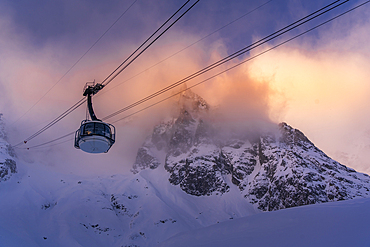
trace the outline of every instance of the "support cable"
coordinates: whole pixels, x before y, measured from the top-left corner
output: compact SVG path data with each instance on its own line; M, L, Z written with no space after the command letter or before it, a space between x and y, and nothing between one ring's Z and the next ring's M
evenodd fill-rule
M311 28L280 43L276 45L245 60L233 66L218 73L187 88L176 93L163 99L148 106L130 114L113 122L114 123L121 121L141 112L161 103L182 93L201 84L229 71L237 67L264 54L281 46L314 30L346 14L367 4L370 3L370 0L367 1L352 8L340 14Z
M238 21L244 17L263 7L264 6L273 1L274 0L270 0L266 2L249 11L241 16L224 25L216 30L205 36L194 42L190 44L178 51L167 57L156 63L152 65L146 69L129 78L113 87L105 91L104 93L100 94L100 95L104 94L109 91L130 80L140 75L154 67L173 57L187 49L200 42L223 29L234 23Z
M151 35L128 57L111 73L100 83L103 84L118 70L141 48L158 32L176 15L190 0L189 0L183 4L178 10L163 23L155 32Z
M113 122L114 123L121 121L141 112L161 103L186 91L214 78L235 68L243 64L264 54L283 45L316 29L352 11L361 7L362 7L370 2L370 0L367 1L352 8L342 13L337 15L334 17L315 26L299 34L292 37L287 40L280 43L266 50L235 65L206 79L191 86L177 93L159 101L152 104L146 107L128 115L124 117ZM53 140L49 142L37 145L37 147L39 147L61 139L73 134L75 132L73 132L66 135Z
M80 100L67 110L51 122L35 133L29 137L24 140L23 142L19 142L19 143L13 146L13 147L17 147L23 144L25 144L30 140L34 138L42 133L54 125L68 115L86 102L86 100L87 99L83 98Z
M187 9L183 14L170 24L170 26L168 27L148 45L147 45L143 51L142 51L136 56L123 68L119 71L103 85L102 83L96 84L96 87L94 87L94 95L98 92L106 85L110 82L130 64L140 55L154 43L161 36L166 32L179 20L192 8L201 0L197 0L194 4ZM36 137L54 125L68 115L75 110L84 103L86 102L86 98L82 98L82 99L51 122L35 133L23 141L15 145L14 147L16 147L20 145L25 144L32 139ZM188 0L185 4L180 7L171 17L144 42L140 47L144 45L151 38L171 19L191 0ZM127 59L110 74L111 75L106 78L107 79L123 65L128 59ZM129 58L136 53L138 49L133 53L131 54Z
M106 120L124 112L145 102L166 92L209 71L231 60L244 54L249 51L258 47L286 33L332 10L349 1L347 0L332 7L328 9L327 8L336 3L340 1L338 0L316 11L281 29L261 39L218 61L178 81L150 95L109 115L101 119Z
M250 60L282 45L291 41L292 40L297 38L319 27L352 11L360 7L361 7L370 2L370 0L369 0L346 11L312 28L281 43L255 56L235 65L230 68L219 73L207 79L188 88L189 89L198 85L213 78L234 68ZM147 107L116 121L115 122L119 121L135 114L149 108L166 100L174 96L174 95L171 96ZM350 1L348 0L344 2L339 4L324 12L294 27L295 28L323 14L339 6L344 3ZM119 114L123 112L122 110L128 110L127 107L126 107L117 112L114 113L104 118L105 119L107 119ZM261 45L262 44L258 44L250 49L249 50L253 49ZM293 29L294 28L290 28L290 29L284 32L282 33L284 33ZM242 50L244 50L242 54L246 52L244 47ZM307 17L307 16L303 18L300 20L308 18ZM274 37L268 40L268 41L272 39L277 37ZM317 13L319 11L317 11L313 13ZM288 27L286 27L282 29L286 29ZM338 2L337 0L333 3ZM312 14L308 15L311 16ZM271 35L267 36L270 37ZM296 23L300 21L295 22ZM324 8L320 9L321 10ZM293 24L289 25L290 26ZM187 90L182 90L185 91ZM132 105L128 106L129 107Z
M65 138L71 136L75 134L75 132L72 132L67 134L52 140L41 144L35 145L27 148L25 149L30 149L44 146L48 144L52 143ZM64 143L63 141L62 143Z
M134 61L143 53L155 42L165 33L178 21L189 11L201 0L198 0L192 5L182 14L173 22L161 33L151 42L138 54L126 64L123 68L119 69L128 59L125 60L115 71L119 70L118 71L115 75L112 75L114 72L109 75L112 77L107 80L107 77L101 84L104 86L108 85L112 80L113 80L124 70ZM187 2L175 13L176 14ZM129 58L135 53L138 49L132 54L131 54ZM163 24L161 27L164 26ZM147 41L143 42L146 43ZM173 16L169 17L172 18L172 17ZM158 31L157 29L156 33Z

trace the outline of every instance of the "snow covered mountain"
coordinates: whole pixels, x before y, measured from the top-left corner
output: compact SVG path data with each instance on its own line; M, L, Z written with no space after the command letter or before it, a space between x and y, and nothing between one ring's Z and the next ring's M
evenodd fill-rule
M132 172L136 173L146 168L155 169L163 164L166 170L170 174L169 183L179 187L188 194L196 196L203 196L228 193L232 186L237 186L247 201L257 206L260 210L269 211L310 204L351 199L359 197L368 197L370 193L370 177L366 174L359 173L333 160L320 150L300 131L291 127L285 123L281 123L276 130L249 137L232 136L226 139L217 138L217 133L224 131L213 126L212 122L207 121L209 106L202 98L190 91L184 91L179 100L180 111L178 116L162 123L155 127L153 133L139 150Z
M172 246L166 240L177 234L191 234L202 229L207 232L208 227L233 227L230 222L243 217L263 217L262 223L270 224L268 216L260 216L262 211L269 211L302 205L364 197L369 197L370 177L346 167L331 159L316 147L300 132L283 123L274 130L256 135L223 135L220 130L207 116L212 110L202 98L190 91L185 91L178 100L179 114L155 126L153 132L138 151L136 161L133 165L131 174L117 174L107 177L83 177L70 174L61 174L48 167L34 163L30 164L18 159L7 142L3 124L0 123L0 170L3 175L0 179L0 202L0 246L120 246L130 247L156 246L162 243L166 246Z
M0 154L1 160L12 159L16 165L16 174L10 171L0 183L0 246L56 246L89 246L93 247L110 246L143 246L155 246L177 233L201 228L232 219L255 214L259 212L241 196L237 188L231 188L227 195L213 195L201 198L184 193L181 189L168 182L169 176L162 165L154 170L144 170L136 174L121 175L119 174L106 177L83 177L70 174L62 174L49 167L36 163L27 163L15 157L11 157L11 152L5 151ZM3 135L0 140L5 150L11 150Z

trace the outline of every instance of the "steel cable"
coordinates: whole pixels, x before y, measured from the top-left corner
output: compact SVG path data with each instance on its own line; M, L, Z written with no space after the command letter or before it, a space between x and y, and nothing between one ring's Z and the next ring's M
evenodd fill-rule
M179 94L183 92L201 84L224 73L241 65L249 61L266 53L299 37L320 27L346 14L369 3L370 1L370 0L369 0L350 9L338 15L307 30L297 35L266 50L237 64L229 68L210 77L200 82L199 82L192 86L175 94L168 97L139 110L126 116L113 122L114 123L120 121L145 110L154 106ZM73 132L53 140L46 143L40 144L36 146L38 147L51 143L66 137L72 134ZM104 119L110 118L111 114ZM346 2L350 1L348 0L344 2ZM340 5L344 3L343 1Z
M145 102L166 92L180 85L201 75L229 61L244 54L249 51L258 47L286 33L332 10L349 1L347 0L334 6L330 8L329 7L341 0L338 0L310 14L275 32L261 39L218 61L190 75L162 89L146 97L111 114L101 119L106 120L124 112Z
M105 86L107 85L113 80L124 70L134 61L143 53L155 42L165 33L179 20L189 11L201 0L198 0L192 5L182 14L172 23L160 34L151 42L138 54L122 68L114 75L107 81L106 82L106 78L104 81L105 83L104 85L102 81L103 86ZM131 57L137 50L132 54L129 56ZM119 67L120 67L124 64L122 63ZM125 61L126 62L128 59L125 60ZM117 71L118 67L115 71Z
M54 125L68 115L75 110L85 102L86 102L86 98L82 98L82 99L48 124L38 131L23 141L15 145L14 146L14 147L18 147L18 146L26 143L32 139L36 137ZM147 45L143 51L142 51L134 58L122 69L118 72L111 78L107 81L105 82L104 86L111 82L116 76L120 73L140 55L147 49L156 41L166 32L179 20L192 8L196 5L195 4L199 2L201 0L197 0L194 4L187 9L183 14L170 24L170 26L168 27L148 45ZM173 18L190 0L188 0L185 4L180 7L170 18L166 20L167 21L151 35L141 46L130 55L128 59L127 59L106 78L107 79L115 72L134 54L149 40Z

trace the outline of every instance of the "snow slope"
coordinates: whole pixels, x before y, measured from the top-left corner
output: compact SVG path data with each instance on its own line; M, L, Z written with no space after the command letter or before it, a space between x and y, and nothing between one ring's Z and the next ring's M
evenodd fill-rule
M370 198L364 199L355 199L347 201L333 202L329 202L324 204L304 206L263 213L221 223L200 229L178 234L157 246L160 247L170 247L174 246L178 247L187 246L198 247L251 246L273 246L277 247L281 246L288 247L323 246L327 247L370 246Z
M6 181L0 182L0 247L15 246L97 246L153 246L180 232L198 229L235 218L251 215L259 212L241 196L237 188L226 195L215 195L200 198L186 194L179 188L170 184L168 180L168 173L161 169L143 171L138 174L120 175L105 177L82 178L71 174L61 174L45 167L34 164L27 164L17 161L19 173L14 174Z

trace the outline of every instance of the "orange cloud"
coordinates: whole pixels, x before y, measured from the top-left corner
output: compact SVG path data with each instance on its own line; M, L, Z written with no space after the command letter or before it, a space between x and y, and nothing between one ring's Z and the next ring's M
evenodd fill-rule
M370 64L369 54L370 46L368 42L370 35L363 30L369 30L370 24L361 21L361 25L353 24L348 30L344 29L339 32L335 32L330 29L323 32L317 42L321 45L313 47L305 43L297 43L271 51L255 60L250 65L250 78L257 80L270 80L271 89L281 93L271 97L271 118L276 121L284 121L301 130L321 149L335 159L360 171L369 172L370 168L369 160L370 146L369 130L370 111L366 110L370 102L369 68ZM273 114L275 102L280 105L283 101L286 106L281 114Z

